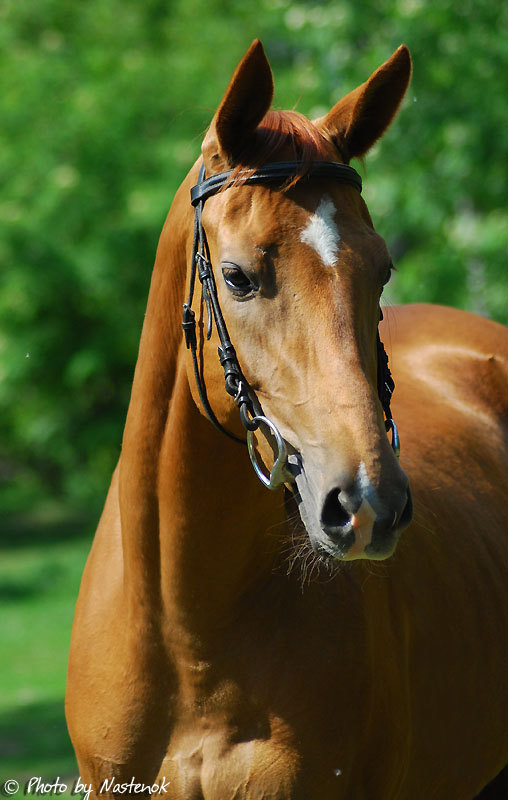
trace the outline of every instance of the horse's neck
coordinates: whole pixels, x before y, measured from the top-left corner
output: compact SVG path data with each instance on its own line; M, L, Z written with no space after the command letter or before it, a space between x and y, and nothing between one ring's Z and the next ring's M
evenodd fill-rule
M198 633L226 625L230 619L236 616L243 598L254 587L270 578L285 515L282 494L270 494L256 478L251 467L246 448L217 432L197 410L191 397L185 368L182 362L178 372L161 453L158 491L161 552L161 577L166 611Z
M146 595L151 582L152 598L150 605L156 609L159 601L157 576L160 571L158 537L158 505L157 488L159 456L175 381L177 354L182 332L178 330L185 275L185 242L180 233L186 227L182 224L186 209L183 184L175 199L160 238L152 279L123 439L119 478L119 497L125 582L126 587L134 597Z
M161 238L151 288L123 442L120 470L120 502L125 584L134 606L146 605L147 617L170 619L172 629L195 634L224 623L243 594L270 574L276 537L285 519L281 493L267 492L254 475L245 448L218 433L198 411L189 390L181 325L181 311L184 294L186 241L175 241L173 233L190 227L182 224L182 215L187 213L188 189L185 184L173 206Z

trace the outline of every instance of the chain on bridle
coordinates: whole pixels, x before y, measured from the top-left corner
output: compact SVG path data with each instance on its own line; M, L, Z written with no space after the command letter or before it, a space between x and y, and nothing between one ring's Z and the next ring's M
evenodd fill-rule
M287 451L281 435L273 422L263 415L255 413L251 390L241 370L235 349L230 340L226 324L219 304L208 244L202 222L203 203L220 190L234 185L240 177L242 184L255 184L272 185L280 187L302 173L301 181L313 178L325 178L352 184L361 194L362 182L358 173L350 166L333 162L314 162L307 166L299 162L283 162L269 164L253 172L248 172L244 175L228 171L206 178L203 164L200 169L197 183L191 190L191 203L195 210L193 245L188 299L183 306L183 328L187 347L191 352L195 377L199 395L204 411L216 429L231 439L247 446L256 474L268 488L274 489L282 483L293 480L287 468ZM220 342L218 353L220 362L224 370L226 392L236 401L242 423L247 432L246 442L223 427L210 405L198 363L195 313L192 309L196 273L202 286L202 297L207 309L208 320L206 338L210 339L214 319ZM388 365L388 357L377 330L377 386L379 398L385 415L385 428L392 433L392 447L398 458L400 451L400 444L397 428L391 414L390 403L394 385ZM277 449L277 456L269 477L262 472L257 462L252 442L252 433L261 425L267 426L274 438Z

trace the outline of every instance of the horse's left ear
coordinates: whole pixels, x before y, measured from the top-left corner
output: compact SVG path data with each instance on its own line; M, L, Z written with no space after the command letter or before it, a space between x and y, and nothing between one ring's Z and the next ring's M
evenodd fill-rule
M339 101L328 114L314 122L324 135L333 140L347 160L365 154L385 131L390 124L398 109L407 89L411 75L411 59L409 51L405 45L401 45L386 62L373 73L368 80Z
M248 146L249 139L269 109L273 98L273 83L272 72L260 41L255 39L237 67L203 142L202 151L207 173L235 166L240 161L242 154Z

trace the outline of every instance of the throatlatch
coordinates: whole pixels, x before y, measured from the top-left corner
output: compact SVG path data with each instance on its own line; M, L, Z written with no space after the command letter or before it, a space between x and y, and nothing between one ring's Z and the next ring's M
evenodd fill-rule
M262 415L256 415L252 398L253 393L242 373L235 349L231 342L218 300L216 283L210 258L210 253L202 221L203 203L220 190L234 185L253 184L273 185L281 187L298 175L301 182L314 178L326 178L351 184L361 193L362 181L358 173L350 166L333 162L320 161L306 165L300 162L284 162L268 164L253 172L248 171L244 174L227 171L205 179L205 167L201 166L197 183L191 190L191 202L195 210L192 258L188 299L183 306L183 328L187 347L191 352L197 388L204 411L216 429L231 439L248 446L249 454L257 475L267 488L274 489L292 478L287 469L287 453L283 438L273 422ZM214 320L220 341L218 349L219 360L224 370L225 388L228 394L233 397L238 407L242 423L247 432L247 442L229 431L219 422L208 400L206 389L198 364L195 311L191 310L197 274L202 287L202 297L207 310L207 341L211 337ZM379 397L386 418L385 423L386 430L392 432L392 447L398 458L400 451L400 443L397 428L391 414L390 403L394 385L388 365L388 356L377 332L377 357L378 365L377 380ZM267 427L276 441L277 455L269 477L263 473L257 462L252 441L252 433L261 426Z

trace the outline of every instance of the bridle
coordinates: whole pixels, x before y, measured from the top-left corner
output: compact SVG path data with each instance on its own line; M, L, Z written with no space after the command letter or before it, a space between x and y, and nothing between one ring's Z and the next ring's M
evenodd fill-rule
M197 183L191 190L191 203L195 210L192 257L188 298L183 307L183 328L187 347L191 352L196 383L201 403L207 416L217 430L236 442L247 444L252 463L257 475L267 488L274 489L286 482L292 483L294 479L288 468L288 454L283 438L274 423L262 414L256 414L252 398L253 393L241 370L235 350L230 340L226 324L219 304L208 244L202 222L202 212L205 201L222 189L236 185L253 184L271 185L280 188L297 176L300 182L316 178L325 178L353 185L361 194L362 180L358 173L350 166L333 162L318 161L305 165L300 162L284 162L268 164L255 171L237 172L232 170L205 178L204 164L200 169ZM210 339L214 319L220 342L218 353L220 362L224 370L225 390L236 401L242 423L247 432L247 442L222 427L209 403L204 382L198 363L195 313L192 309L196 273L202 286L202 297L207 309L208 320L206 338ZM400 441L396 425L391 415L390 404L394 383L388 364L388 357L377 330L377 384L378 394L385 416L385 427L392 435L392 448L398 458L400 451ZM257 462L252 441L252 435L262 425L268 429L275 440L277 455L269 477L264 474Z

